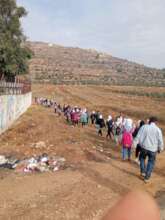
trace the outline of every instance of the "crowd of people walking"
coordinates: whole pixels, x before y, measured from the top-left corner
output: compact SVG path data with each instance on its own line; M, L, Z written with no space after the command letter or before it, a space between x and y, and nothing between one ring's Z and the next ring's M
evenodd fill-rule
M105 120L100 111L94 111L90 112L85 108L81 108L77 106L73 107L69 105L62 106L55 101L45 98L39 98L35 97L35 103L48 107L53 108L55 113L59 116L64 115L68 124L74 127L78 126L80 124L82 128L87 126L88 124L95 125L96 131L99 136L103 136L103 134L106 130L105 138L115 141L116 145L121 145L122 151L122 157L123 161L131 161L132 149L134 146L135 150L135 160L140 166L140 170L141 176L145 182L148 182L151 176L151 174L154 168L157 153L160 153L164 148L163 138L161 129L157 125L157 118L153 116L146 120L147 121L141 120L135 123L131 118L125 116L125 118L121 112L118 116L114 117L110 114ZM145 162L148 158L147 163Z

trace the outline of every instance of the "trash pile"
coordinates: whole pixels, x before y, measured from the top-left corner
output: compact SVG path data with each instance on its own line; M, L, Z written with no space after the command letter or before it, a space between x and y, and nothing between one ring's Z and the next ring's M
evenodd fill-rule
M45 153L40 156L34 157L28 158L30 159L19 160L12 158L8 158L2 155L0 155L0 168L4 168L13 169L17 172L24 173L44 172L52 171L56 172L55 171L61 170L66 168L66 162L65 158L56 156L49 157L46 153Z
M0 155L0 168L4 168L13 169L15 168L17 163L19 163L19 160L16 159L11 157L5 157L4 155Z

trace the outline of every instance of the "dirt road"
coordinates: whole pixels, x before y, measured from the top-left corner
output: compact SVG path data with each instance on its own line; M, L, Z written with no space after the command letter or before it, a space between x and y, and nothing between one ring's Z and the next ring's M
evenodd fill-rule
M73 219L96 220L101 218L104 214L114 203L118 198L130 190L141 189L148 191L152 196L160 198L160 205L163 209L164 196L165 190L165 170L164 153L158 155L156 167L150 184L145 185L139 177L139 167L133 163L122 162L121 159L120 147L115 147L114 143L102 137L98 137L94 127L90 126L82 129L81 126L75 128L67 125L63 117L59 117L54 114L52 109L45 108L37 105L33 105L30 109L15 123L13 127L0 137L0 154L11 155L21 159L22 158L40 154L45 152L51 155L57 155L65 157L69 166L67 169L53 173L33 174L27 175L10 171L0 170L0 189L0 219ZM85 106L92 109L97 106L106 114L109 110L105 103L108 103L108 96L105 98L107 102L101 101L101 95L91 89L90 90L91 97L84 93L81 95L82 90L61 87L55 88L51 87L42 88L38 85L34 89L34 95L55 96L57 100L64 104L68 102L73 105L77 104ZM145 97L147 107L143 107L147 113L150 103L156 106L156 101ZM46 144L44 148L35 148L33 144L42 141ZM160 114L162 114L163 103L159 103ZM112 108L114 104L111 99L110 105ZM138 103L138 98L135 96L135 103ZM112 99L116 100L113 95Z

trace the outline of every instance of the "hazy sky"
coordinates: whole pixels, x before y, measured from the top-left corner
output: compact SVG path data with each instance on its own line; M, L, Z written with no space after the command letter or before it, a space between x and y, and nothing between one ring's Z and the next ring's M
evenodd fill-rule
M17 3L24 6L28 10L28 15L22 22L24 31L30 40L39 41L50 42L61 45L85 48L94 48L100 51L107 52L117 57L123 58L154 67L165 68L165 0L17 0Z

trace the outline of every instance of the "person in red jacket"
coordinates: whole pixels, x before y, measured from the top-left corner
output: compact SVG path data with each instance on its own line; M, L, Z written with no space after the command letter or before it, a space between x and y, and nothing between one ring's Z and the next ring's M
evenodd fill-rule
M123 135L122 136L122 159L125 160L126 160L126 156L130 162L131 158L131 150L133 142L133 140L132 133L128 131L124 131Z

